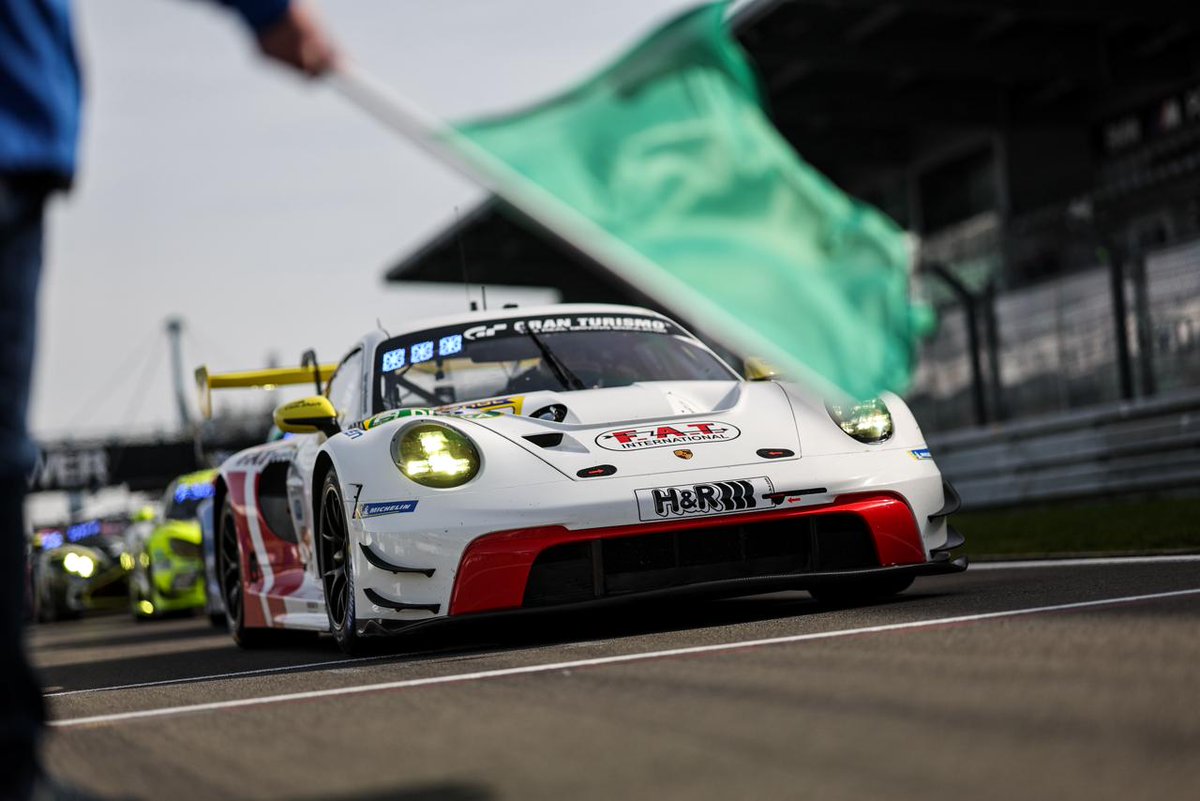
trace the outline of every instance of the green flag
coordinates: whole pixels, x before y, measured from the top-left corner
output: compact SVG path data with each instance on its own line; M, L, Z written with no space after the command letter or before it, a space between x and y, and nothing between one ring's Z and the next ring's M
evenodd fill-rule
M758 356L785 369L801 364L856 398L908 389L915 360L917 317L909 300L909 253L904 233L884 214L847 196L798 157L765 115L753 72L725 23L726 3L715 3L687 12L655 31L608 68L567 93L519 113L458 124L449 144L482 151L547 194L595 224L594 234L615 239L599 249L637 256L638 284L666 307L747 356Z

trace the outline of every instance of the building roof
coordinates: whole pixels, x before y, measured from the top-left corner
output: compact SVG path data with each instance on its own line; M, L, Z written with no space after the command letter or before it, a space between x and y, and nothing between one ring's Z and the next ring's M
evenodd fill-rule
M905 226L926 235L971 203L992 204L1003 215L1021 215L1086 194L1105 199L1106 164L1153 138L1166 151L1177 138L1200 131L1200 5L1124 0L753 0L734 5L731 24L760 73L771 114L778 128L804 158L851 193L878 205ZM398 262L386 273L389 280L461 281L464 250L471 282L558 287L566 300L642 301L611 281L606 272L505 213L489 199ZM998 143L1006 175L995 198L958 197L951 190L969 193L972 177L992 168L972 161L974 151ZM1195 167L1194 144L1188 139L1179 163L1154 168L1168 177ZM1169 129L1169 110L1160 108L1168 97L1177 97L1175 113L1185 134ZM1125 171L1122 186L1138 186ZM945 164L946 176L929 166Z

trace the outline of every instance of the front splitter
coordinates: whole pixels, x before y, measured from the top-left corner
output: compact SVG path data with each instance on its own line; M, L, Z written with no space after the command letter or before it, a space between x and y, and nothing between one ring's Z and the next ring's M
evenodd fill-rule
M355 629L361 636L393 636L432 626L462 621L474 621L600 610L665 600L686 599L709 600L757 595L785 591L817 589L851 581L877 578L930 576L960 573L968 569L969 559L965 556L952 559L944 552L928 562L885 567L812 573L745 577L604 597L581 602L435 617L414 621L362 620Z

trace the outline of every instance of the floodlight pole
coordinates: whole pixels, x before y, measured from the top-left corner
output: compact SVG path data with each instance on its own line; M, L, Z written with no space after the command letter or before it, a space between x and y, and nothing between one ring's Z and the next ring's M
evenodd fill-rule
M981 360L981 346L978 315L978 298L941 262L933 262L926 265L927 269L942 280L960 301L965 315L965 325L967 332L969 356L972 378L972 396L975 421L977 425L982 426L988 422L984 377Z
M181 430L185 432L192 430L192 421L186 398L181 341L181 337L183 326L183 319L178 316L167 318L165 328L170 344L174 392Z
M1123 400L1134 400L1135 394L1131 350L1127 326L1128 310L1124 287L1125 272L1124 267L1125 253L1117 248L1112 242L1101 239L1101 255L1108 263L1114 334L1116 349L1117 375L1120 395Z

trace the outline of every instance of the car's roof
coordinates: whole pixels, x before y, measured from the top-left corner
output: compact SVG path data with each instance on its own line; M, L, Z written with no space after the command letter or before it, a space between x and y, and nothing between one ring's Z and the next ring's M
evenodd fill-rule
M389 338L446 326L480 324L498 320L551 315L629 315L650 316L670 320L660 313L641 307L613 304L577 303L561 303L523 307L493 308L432 317L414 319L406 325L387 328L387 334L380 330L371 331L362 341L369 348Z

